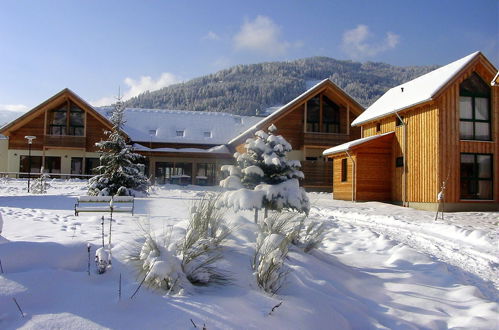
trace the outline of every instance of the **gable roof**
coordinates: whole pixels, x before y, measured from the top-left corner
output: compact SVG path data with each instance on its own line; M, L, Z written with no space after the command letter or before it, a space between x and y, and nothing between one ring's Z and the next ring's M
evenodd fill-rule
M346 152L357 146L360 146L365 144L368 142L394 134L394 132L387 132L387 133L376 135L366 137L358 139L330 148L323 151L323 155L326 156L344 152Z
M229 140L233 138L261 119L260 117L243 116L220 112L190 111L180 110L143 109L131 108L127 108L124 113L124 121L123 130L133 142L175 143L217 145L226 144ZM110 118L110 107L104 107L95 109L105 117Z
M479 52L475 52L458 60L437 69L419 77L390 89L369 107L358 117L352 122L352 126L356 126L400 111L432 100L444 88L461 72L471 63L480 57L487 59Z
M329 79L324 79L280 108L268 116L263 118L254 125L230 141L229 144L238 144L247 137L263 127L265 124L270 124L290 111L296 106L313 95L319 93L328 88L330 88L340 95L340 97L353 104L354 107L350 110L357 114L361 114L365 107L361 105L353 98L335 84Z
M107 127L110 128L112 127L110 122L103 116L99 113L89 104L71 90L69 88L65 88L59 92L16 119L7 124L0 128L0 133L7 135L10 133L8 132L15 130L26 123L28 121L36 117L39 111L44 110L48 106L55 102L59 99L66 97L71 99L80 106L86 110L90 112L101 122Z

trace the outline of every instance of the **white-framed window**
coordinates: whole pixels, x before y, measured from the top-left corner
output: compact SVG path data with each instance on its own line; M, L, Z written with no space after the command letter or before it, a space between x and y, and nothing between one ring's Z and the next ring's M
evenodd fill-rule
M211 138L212 136L212 132L210 131L204 131L203 134L203 136L207 138Z
M176 130L176 136L179 137L183 137L185 134L184 135L185 131L183 130Z

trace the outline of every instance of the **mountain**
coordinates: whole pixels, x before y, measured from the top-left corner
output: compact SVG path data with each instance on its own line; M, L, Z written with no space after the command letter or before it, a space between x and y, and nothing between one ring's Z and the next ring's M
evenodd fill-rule
M254 115L258 112L273 106L285 104L303 92L315 82L328 78L353 97L362 105L368 106L390 88L417 77L437 68L437 66L411 66L403 67L390 65L386 63L342 61L326 57L312 57L298 60L279 62L273 62L245 65L240 65L182 83L166 87L156 91L143 93L127 101L125 106L139 108L148 108L226 112L243 115Z

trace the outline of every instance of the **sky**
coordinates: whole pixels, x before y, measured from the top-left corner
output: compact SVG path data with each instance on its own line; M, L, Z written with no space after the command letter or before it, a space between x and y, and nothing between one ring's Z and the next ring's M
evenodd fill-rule
M52 1L0 0L0 111L23 112L32 108L66 87L72 90L92 104L98 106L113 103L119 90L126 100L147 90L154 90L240 64L290 60L314 56L325 56L344 60L384 62L395 65L444 65L478 50L482 51L495 66L499 67L499 0L456 0L382 1L260 0L245 1L221 0L200 1L154 0L134 1L120 0Z

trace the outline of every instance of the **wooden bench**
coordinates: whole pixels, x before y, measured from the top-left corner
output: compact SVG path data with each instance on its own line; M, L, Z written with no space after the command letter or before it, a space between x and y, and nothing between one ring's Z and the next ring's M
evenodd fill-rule
M75 206L75 216L78 216L80 212L111 212L111 204L110 206L111 198L113 201L113 212L123 212L130 213L134 214L134 196L78 196Z

